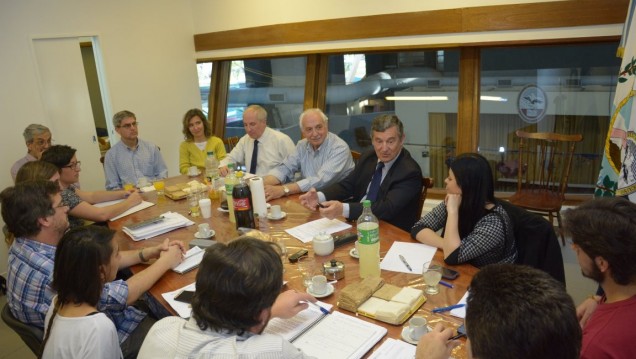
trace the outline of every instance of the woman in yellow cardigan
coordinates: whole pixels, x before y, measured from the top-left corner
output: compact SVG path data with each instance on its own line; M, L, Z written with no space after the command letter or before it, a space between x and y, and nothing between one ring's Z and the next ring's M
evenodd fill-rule
M205 161L208 151L212 151L219 162L226 157L226 152L225 147L221 139L213 135L210 125L204 113L199 109L191 109L184 114L182 131L185 137L185 141L180 144L179 151L179 166L181 174L187 174L190 166L197 166L203 173L205 170Z

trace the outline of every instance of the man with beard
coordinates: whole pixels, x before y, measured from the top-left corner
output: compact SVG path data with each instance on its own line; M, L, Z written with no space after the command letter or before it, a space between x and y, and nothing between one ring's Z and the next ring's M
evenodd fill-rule
M311 295L290 290L280 293L283 280L283 266L274 244L249 237L233 240L227 244L217 243L207 249L201 262L196 278L196 290L191 303L192 314L189 320L176 317L167 317L157 322L148 334L139 353L139 359L178 358L307 358L304 353L279 335L262 333L271 317L290 318L308 307L307 302L317 301Z
M58 183L46 180L22 182L13 187L8 187L0 193L1 209L2 217L10 232L15 235L15 240L9 249L7 279L7 303L13 315L23 323L43 329L45 317L55 293L51 287L56 247L69 225L67 217L68 207L63 204ZM155 321L144 312L132 306L166 271L181 263L183 254L183 245L180 241L171 243L167 240L157 246L120 252L120 269L156 258L155 262L144 270L130 277L127 281L117 280L105 284L98 306L99 310L105 312L114 323L118 333L122 351L125 357L135 358L147 332Z
M577 208L565 212L564 230L572 237L572 247L576 254L583 275L597 281L605 294L594 299L598 305L587 321L583 322L583 338L581 358L636 358L636 333L633 329L633 325L636 321L636 251L636 242L634 238L636 231L636 204L622 198L600 198L585 203Z

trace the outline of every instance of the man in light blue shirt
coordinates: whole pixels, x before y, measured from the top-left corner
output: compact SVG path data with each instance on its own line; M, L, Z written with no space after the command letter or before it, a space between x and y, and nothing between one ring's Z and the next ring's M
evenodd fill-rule
M106 154L104 164L104 168L106 176L106 190L122 189L125 183L130 183L137 186L139 178L144 177L150 180L167 178L168 171L159 149L156 145L142 140L138 138L138 123L134 113L125 110L117 113L113 116L113 124L117 132L121 136L121 141L114 145Z
M300 116L300 128L304 138L298 142L295 151L286 157L283 163L274 168L264 177L266 200L270 200L296 193L305 192L313 187L319 190L343 179L353 170L354 165L349 146L335 134L328 132L328 118L320 109L315 108L304 111ZM296 172L300 172L302 179L292 183Z

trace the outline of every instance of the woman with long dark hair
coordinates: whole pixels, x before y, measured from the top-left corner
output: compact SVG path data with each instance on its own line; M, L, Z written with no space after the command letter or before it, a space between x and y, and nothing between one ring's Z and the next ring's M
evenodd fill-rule
M45 334L43 344L42 358L123 358L115 325L105 314L98 311L97 306L105 283L114 280L119 266L120 256L117 242L112 240L115 232L104 227L92 226L74 228L66 233L57 246L53 276L52 287L58 293L53 299L45 319Z
M483 156L475 153L461 154L451 163L448 176L445 181L447 194L445 200L418 221L411 230L412 237L420 242L443 249L446 263L453 265L467 262L478 267L494 263L514 263L517 255L511 220L506 212L494 197L494 187L492 171L488 162ZM443 228L442 235L436 233Z

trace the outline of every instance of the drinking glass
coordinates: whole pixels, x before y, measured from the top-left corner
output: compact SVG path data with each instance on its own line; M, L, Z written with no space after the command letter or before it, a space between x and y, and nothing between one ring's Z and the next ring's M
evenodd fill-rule
M313 258L310 258L306 256L300 258L297 263L298 271L302 278L304 287L310 287L312 283L312 278L314 275L315 270L315 266Z
M199 198L199 194L197 191L191 190L189 194L188 192L187 198L188 206L189 206L190 214L192 217L199 217L200 215Z
M133 183L129 183L129 182L123 185L124 190L126 191L130 191L134 189L135 187Z
M432 295L439 293L439 289L438 285L442 277L442 271L440 266L435 265L430 262L426 262L423 266L423 275L424 283L426 284L425 293Z
M153 185L156 191L157 195L163 195L164 193L164 191L165 183L163 179L157 179L153 181Z

